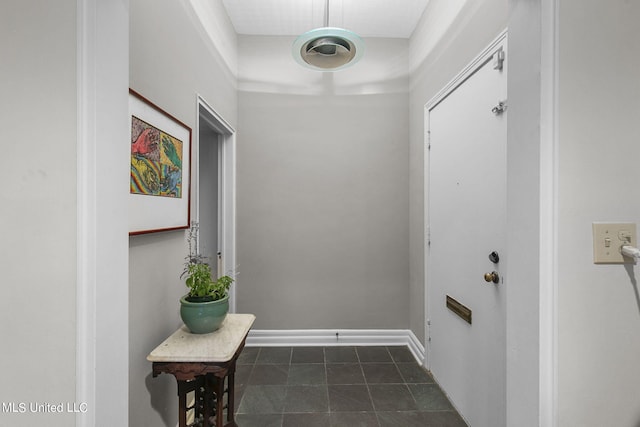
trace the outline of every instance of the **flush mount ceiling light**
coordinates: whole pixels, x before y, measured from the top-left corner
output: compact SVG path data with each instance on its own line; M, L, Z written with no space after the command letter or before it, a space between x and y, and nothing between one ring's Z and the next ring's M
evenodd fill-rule
M364 43L358 35L350 31L340 28L328 27L329 7L329 0L326 0L325 11L325 27L315 29L307 32L299 36L295 41L293 45L292 52L294 57L298 63L308 68L321 71L336 71L347 67L356 63L362 56L364 52Z

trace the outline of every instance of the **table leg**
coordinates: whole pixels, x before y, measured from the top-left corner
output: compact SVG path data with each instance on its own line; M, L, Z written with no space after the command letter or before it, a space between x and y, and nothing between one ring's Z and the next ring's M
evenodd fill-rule
M229 369L227 379L227 423L226 427L235 427L236 425L234 418L235 406L235 377L236 361L234 360Z
M216 390L216 377L212 374L206 374L205 379L204 394L203 423L203 427L207 427L218 424L211 424L211 419L215 414L217 419L216 409L213 405L213 401L217 401L218 397Z
M224 401L224 386L225 380L224 376L222 377L214 377L214 381L216 398L216 419L215 427L223 427Z
M187 422L187 402L186 402L188 390L186 389L187 381L178 381L178 390L179 410L178 414L179 422L179 427L186 427L187 425L186 420Z
M202 378L197 378L193 380L177 380L178 389L179 411L178 415L179 421L179 427L187 427L189 426L187 422L189 411L193 410L194 418L197 420L201 412L199 407L201 400L201 396L200 389L204 386ZM193 405L188 405L187 399L190 392L194 392L194 401Z

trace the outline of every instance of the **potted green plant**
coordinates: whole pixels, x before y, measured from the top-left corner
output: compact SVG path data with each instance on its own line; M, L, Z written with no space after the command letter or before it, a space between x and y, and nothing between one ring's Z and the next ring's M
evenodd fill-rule
M213 332L219 328L227 314L228 310L229 289L234 280L231 276L225 275L213 280L211 268L206 257L202 256L198 251L198 245L199 225L193 221L187 235L189 254L185 259L184 269L180 277L186 278L185 283L190 291L180 299L180 312L182 320L192 333L201 334Z

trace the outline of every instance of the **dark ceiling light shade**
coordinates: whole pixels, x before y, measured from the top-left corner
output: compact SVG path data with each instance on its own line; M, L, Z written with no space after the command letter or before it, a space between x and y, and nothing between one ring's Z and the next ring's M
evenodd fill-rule
M328 27L329 4L327 0L326 4L325 19L325 27L315 29L307 32L298 37L293 44L292 53L296 61L300 64L308 68L321 71L336 71L347 67L356 63L362 56L364 52L364 43L358 35L350 31L340 28Z

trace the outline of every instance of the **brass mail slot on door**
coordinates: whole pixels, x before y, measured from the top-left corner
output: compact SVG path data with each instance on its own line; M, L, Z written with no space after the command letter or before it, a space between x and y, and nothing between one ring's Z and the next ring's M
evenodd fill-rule
M453 312L464 320L470 324L472 324L472 310L460 303L456 300L448 295L446 297L446 306Z

